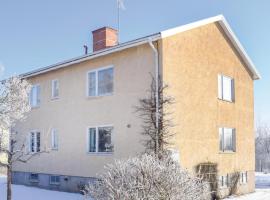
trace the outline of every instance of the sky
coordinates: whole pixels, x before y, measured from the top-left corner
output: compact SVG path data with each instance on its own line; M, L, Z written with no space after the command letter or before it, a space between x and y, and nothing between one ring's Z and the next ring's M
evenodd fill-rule
M116 0L48 0L44 1L40 0L25 0L21 1L11 0L0 0L0 79L50 65L64 60L83 55L83 45L86 44L90 47L92 38L91 31L104 26L108 26L117 28L117 8ZM270 50L270 0L170 0L124 0L125 9L120 12L121 19L120 42L124 42L164 30L189 23L216 15L223 14L231 26L233 30L251 58L262 76L261 80L255 82L255 121L259 121L270 124Z

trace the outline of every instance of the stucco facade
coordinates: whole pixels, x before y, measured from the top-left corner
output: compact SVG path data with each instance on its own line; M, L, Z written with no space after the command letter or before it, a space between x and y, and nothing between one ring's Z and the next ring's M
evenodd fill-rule
M151 79L150 73L155 74L155 66L154 53L147 43L78 63L68 67L55 70L27 78L33 84L39 84L41 88L41 103L39 107L32 109L25 121L17 124L16 129L22 142L31 130L39 130L41 134L41 148L50 147L51 138L50 134L51 128L57 128L59 132L59 147L57 151L52 150L34 157L26 164L18 163L13 167L15 183L27 184L18 177L27 176L31 173L48 174L75 177L92 178L102 171L104 165L118 159L134 156L144 151L141 132L142 122L134 108L138 103L138 99L147 97ZM156 40L155 45L159 53L159 65L164 84L169 84L168 95L175 97L175 103L172 107L175 137L173 141L173 148L179 151L179 158L181 166L192 172L197 164L205 162L218 163L219 176L238 171L248 171L248 183L240 188L239 192L250 192L254 190L254 138L253 81L252 74L218 23L209 23L209 24ZM114 69L114 87L112 95L100 97L87 97L86 90L87 79L86 75L88 71L112 65ZM87 127L112 125L114 129L112 135L114 147L114 152L109 154L87 154ZM218 74L223 74L233 78L235 83L235 99L232 103L218 99ZM236 129L236 152L224 153L219 151L219 127L230 127ZM51 80L59 80L60 88L59 99L51 99Z
M180 154L180 162L182 166L192 171L197 164L205 162L213 162L218 164L219 175L241 171L249 171L248 184L243 190L250 192L254 190L254 168L255 164L254 130L254 115L253 80L249 72L245 66L218 24L213 23L202 27L178 34L174 36L166 38L161 41L163 73L163 81L169 85L168 95L174 96L176 102L173 108L174 112L173 116L176 134L175 145L179 150ZM236 152L230 153L224 153L219 151L219 127L231 127L236 129ZM218 99L218 74L223 74L233 78L235 83L235 102L229 102Z

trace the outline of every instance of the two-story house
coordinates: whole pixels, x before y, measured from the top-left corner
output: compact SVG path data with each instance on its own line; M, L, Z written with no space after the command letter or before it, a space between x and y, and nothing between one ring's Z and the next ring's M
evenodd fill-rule
M32 108L25 121L18 123L15 128L20 141L27 141L27 152L40 152L45 147L52 149L47 153L43 153L34 157L26 163L18 163L13 166L13 183L17 184L32 185L44 188L72 191L77 191L79 186L88 181L93 181L97 174L103 170L104 165L115 160L134 156L144 151L144 147L141 142L143 138L142 131L142 121L134 111L134 106L138 105L139 99L147 97L151 82L150 72L153 76L158 68L163 82L169 85L168 94L174 97L176 103L172 105L174 130L177 134L174 139L174 149L179 152L179 160L182 167L194 173L194 167L200 163L207 162L217 163L221 189L228 186L228 175L236 171L241 172L239 192L246 193L254 190L254 118L253 81L260 78L257 70L226 21L222 15L182 26L124 43L118 44L116 30L106 27L93 31L93 53L23 74L23 78L29 80L33 86L30 96L30 101Z

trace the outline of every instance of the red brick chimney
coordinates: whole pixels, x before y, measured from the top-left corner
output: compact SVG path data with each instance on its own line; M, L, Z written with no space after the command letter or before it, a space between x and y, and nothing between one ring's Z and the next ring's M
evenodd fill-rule
M118 35L117 30L108 27L104 27L99 29L98 29L92 32L93 36L93 50L94 52L97 51L108 48L114 46L118 44Z

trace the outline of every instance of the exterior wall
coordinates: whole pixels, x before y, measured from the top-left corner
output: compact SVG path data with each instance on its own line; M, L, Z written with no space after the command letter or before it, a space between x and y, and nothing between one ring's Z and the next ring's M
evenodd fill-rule
M249 73L236 52L222 31L218 24L214 23L165 38L160 42L162 53L163 77L164 82L169 85L168 95L175 97L176 104L173 107L173 116L175 127L176 136L175 141L175 148L179 149L180 153L180 162L183 167L193 172L195 166L200 163L207 162L213 162L218 164L219 176L238 171L248 171L250 176L248 189L244 190L250 192L254 190L254 169L255 165L254 158L254 136L253 81ZM236 153L223 153L219 152L219 136L218 127L227 127L236 128ZM218 73L234 78L235 84L235 102L232 103L224 101L218 99Z
M126 158L140 153L144 150L141 144L141 120L135 113L134 106L138 105L139 99L145 97L151 82L150 74L154 69L154 56L149 44L129 49L98 58L63 69L38 76L28 80L35 84L40 84L41 88L41 104L39 108L34 108L27 117L25 121L17 124L15 128L22 142L32 129L41 131L41 147L45 146L50 147L51 143L50 129L54 128L58 129L59 135L59 150L41 154L32 158L28 163L16 163L13 170L16 172L30 172L48 174L55 174L82 177L95 177L98 173L102 171L104 164L112 162L116 159ZM114 91L113 95L101 97L86 97L86 75L87 71L110 65L114 65ZM114 130L112 136L114 147L114 154L87 154L87 128L91 126L101 126L103 125L114 125ZM51 80L58 79L60 83L60 98L56 100L51 100Z
M23 185L47 189L60 191L75 192L80 192L84 185L91 183L92 183L97 179L95 178L91 178L72 176L60 176L60 183L61 184L57 185L50 184L50 175L52 174L47 174L39 173L39 181L37 182L31 182L29 178L31 173L27 172L13 172L12 176L12 180L14 184L15 183L19 185Z

